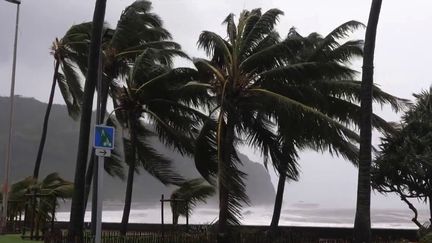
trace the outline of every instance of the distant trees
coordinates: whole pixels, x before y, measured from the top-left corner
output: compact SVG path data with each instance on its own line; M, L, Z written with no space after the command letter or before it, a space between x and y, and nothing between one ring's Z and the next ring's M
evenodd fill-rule
M431 202L432 198L432 99L431 90L414 95L417 102L403 115L401 124L398 124L395 132L386 134L380 145L380 151L372 166L372 184L374 189L382 193L396 193L408 206L413 211L414 215L412 221L421 229L426 228L417 219L418 213L415 207L408 199L414 198L429 204L430 212L430 220L429 225L432 225L432 206Z
M59 204L59 200L64 200L72 197L73 189L73 183L65 180L56 173L52 173L40 180L35 179L34 177L30 176L12 184L10 190L9 200L11 200L10 209L8 217L13 218L25 213L26 221L34 226L36 231L35 230L37 236L39 233L46 224L51 221L52 217L53 207L57 207ZM42 195L41 197L37 196L33 197L30 196L31 194L36 195Z

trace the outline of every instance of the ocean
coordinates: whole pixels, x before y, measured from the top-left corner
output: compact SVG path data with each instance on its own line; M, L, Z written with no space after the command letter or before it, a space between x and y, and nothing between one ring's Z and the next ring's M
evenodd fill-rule
M307 207L300 208L296 207L283 209L280 218L280 225L289 226L309 226L332 227L353 227L355 209ZM404 210L400 209L372 209L371 214L372 228L416 229L417 227L411 220L413 213L408 209ZM152 205L133 204L130 216L130 223L161 223L161 213L160 204ZM271 220L273 207L269 206L256 206L254 207L245 207L243 210L242 224L249 225L269 225ZM217 220L218 209L214 207L204 206L196 207L189 219L190 224L209 224ZM118 203L105 203L103 213L103 222L120 222L122 215L122 205ZM172 222L172 217L169 204L167 202L164 207L164 220L167 224ZM424 209L419 209L419 222L429 222L428 210ZM57 220L62 221L69 221L69 212L57 212ZM90 221L91 213L87 211L85 217L85 221ZM185 223L185 218L180 217L179 223Z

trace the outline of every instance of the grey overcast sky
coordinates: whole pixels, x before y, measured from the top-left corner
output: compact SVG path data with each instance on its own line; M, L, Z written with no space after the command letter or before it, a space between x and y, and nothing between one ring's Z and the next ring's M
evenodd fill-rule
M154 11L162 17L168 30L172 33L175 40L181 44L186 52L192 56L204 56L196 47L196 40L202 30L210 30L223 34L224 28L220 23L228 13L239 14L242 9L249 9L260 7L264 10L276 7L285 12L277 27L283 36L293 25L303 34L314 32L325 34L340 24L349 20L358 20L366 24L371 1L360 0L196 0L159 0L154 2ZM411 99L413 93L428 88L432 80L432 67L430 59L432 55L432 30L432 0L388 0L383 2L376 47L375 66L376 73L375 78L377 84L386 91L398 96ZM22 0L19 39L16 94L47 101L52 74L53 62L49 49L54 38L61 37L71 25L91 20L95 1L83 0ZM301 157L302 175L300 182L292 183L286 186L285 206L301 203L317 203L324 207L333 207L354 208L355 202L357 173L355 168L346 161L323 154L304 152ZM5 96L9 94L12 57L15 6L5 1L0 1L0 78L0 95ZM107 6L106 21L114 27L122 10L133 1L129 0L109 0ZM386 197L374 194L372 207L381 208L406 207L395 197ZM398 116L387 109L377 112L389 120L397 120ZM259 160L259 156L251 151L246 151L252 159ZM354 36L362 39L365 31L358 31ZM54 102L63 103L58 92ZM360 61L352 64L360 70Z

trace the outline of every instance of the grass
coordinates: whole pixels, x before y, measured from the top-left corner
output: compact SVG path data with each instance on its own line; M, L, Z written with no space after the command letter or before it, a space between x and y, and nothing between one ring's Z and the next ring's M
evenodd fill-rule
M37 241L23 240L21 239L21 235L0 235L0 243L42 243L42 241Z

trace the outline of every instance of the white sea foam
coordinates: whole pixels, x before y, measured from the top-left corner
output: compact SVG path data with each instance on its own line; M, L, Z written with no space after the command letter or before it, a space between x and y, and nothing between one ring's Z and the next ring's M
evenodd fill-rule
M339 209L317 208L291 208L283 210L280 220L280 225L289 226L305 226L328 227L353 227L354 209ZM411 221L412 215L409 210L391 209L378 209L372 211L372 227L377 228L417 229ZM131 210L130 219L130 223L161 223L161 211L159 205L145 207L141 205L137 205ZM272 207L250 207L243 210L244 213L242 223L246 225L269 225L272 214ZM207 224L216 221L218 213L217 208L203 207L195 208L194 214L190 216L190 223L195 224ZM103 222L120 222L122 217L122 209L121 205L112 205L108 205L103 212ZM169 205L166 205L164 209L164 219L166 223L172 223L172 217ZM67 221L69 218L69 212L58 212L57 219L61 221ZM426 222L428 217L427 212L420 210L419 222ZM90 221L90 212L86 212L85 221ZM185 219L181 218L179 223L184 223Z

